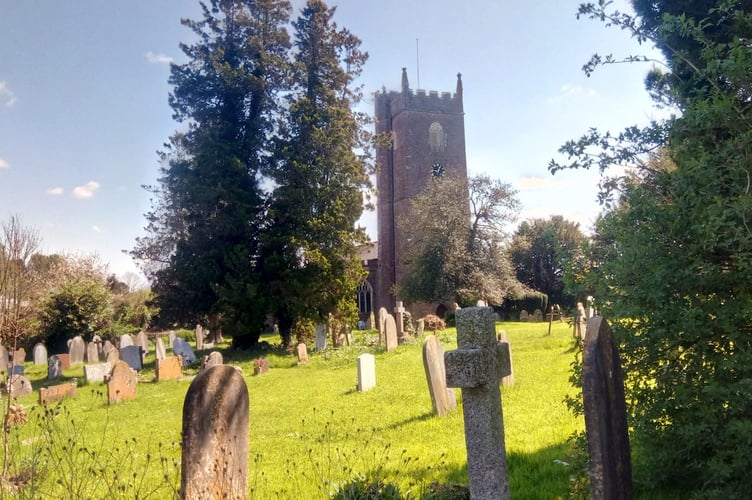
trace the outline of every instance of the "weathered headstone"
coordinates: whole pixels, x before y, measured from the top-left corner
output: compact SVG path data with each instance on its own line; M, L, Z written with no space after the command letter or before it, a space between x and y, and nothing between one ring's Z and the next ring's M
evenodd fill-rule
M140 346L142 349L142 359L144 359L149 352L149 343L147 334L142 329L137 335L135 340L134 345Z
M327 346L327 329L325 323L320 323L315 326L315 334L316 350L319 351L324 350Z
M118 349L114 348L107 353L105 360L106 362L112 364L114 367L114 363L120 360L120 354Z
M127 346L120 349L120 360L125 362L131 368L138 371L142 370L143 366L142 347L134 345L132 346Z
M35 365L43 365L47 363L48 354L45 345L41 343L37 343L33 349L33 357Z
M157 337L155 341L155 356L157 360L161 360L166 358L166 350L164 342L161 337Z
M423 336L425 328L425 319L421 318L417 320L417 334L420 339Z
M623 376L618 351L608 324L602 316L596 316L588 320L583 350L582 376L582 387L586 431L588 446L591 499L625 499L632 498L631 466Z
M360 392L365 392L375 387L376 383L375 358L372 354L365 353L357 356L357 374L358 378L357 385L357 390Z
M498 342L507 344L509 353L509 374L502 378L501 383L504 386L510 386L514 385L514 378L513 359L511 347L511 343L509 342L507 334L505 330L500 330L497 335Z
M183 365L186 366L194 363L197 359L190 345L183 339L178 337L173 343L173 352L176 356L180 356L182 359Z
M222 354L218 351L212 351L212 352L204 356L202 362L202 366L201 371L204 371L214 366L223 364L223 358Z
M9 355L7 350L4 346L0 345L0 372L4 373L8 373L9 359Z
M14 398L21 397L31 393L33 389L30 380L22 374L15 374L10 377L9 391L9 395Z
M13 364L11 368L10 373L12 375L24 375L25 371L25 367L21 364L17 365Z
M102 346L102 356L106 359L109 352L113 349L115 349L115 347L110 340L105 340Z
M89 383L100 382L104 382L107 377L109 377L112 371L112 363L103 363L101 364L88 364L84 366L84 376L85 380Z
M394 310L394 318L396 326L397 336L399 340L405 335L404 326L404 317L405 309L402 301L397 301Z
M170 356L163 359L157 360L155 369L156 379L158 382L176 379L182 377L182 359L178 356Z
M529 313L525 310L524 309L520 311L519 317L519 321L521 322L525 322L529 321Z
M387 352L392 352L398 346L397 328L394 317L389 314L387 314L384 327L385 335L385 343Z
M385 329L386 319L389 314L386 308L381 307L378 312L379 341L379 344L385 344Z
M247 482L249 447L249 398L247 386L241 374L233 367L221 364L199 374L190 385L183 404L181 499L222 498L241 500L247 498Z
M376 326L375 316L373 311L370 311L368 319L367 326L369 330L373 330L377 327Z
M446 374L444 360L444 350L438 338L434 335L428 335L424 341L423 346L423 362L434 412L437 416L443 416L455 410L456 408L456 400L454 389L447 387L446 380Z
M309 360L307 351L307 347L305 343L302 342L298 344L296 348L297 352L298 362L299 363L303 364L308 363Z
M26 352L24 348L18 348L17 350L13 352L12 361L13 365L21 365L25 362L26 356Z
M534 313L533 314L533 318L535 322L542 322L543 320L543 311L542 313L541 309L535 309Z
M98 353L98 359L100 359L101 360L104 355L103 350L103 343L102 339L98 334L97 336L96 334L92 336L92 340L91 343L92 343L97 347Z
M97 344L93 342L89 342L86 347L86 351L87 363L93 364L95 363L99 363L100 360L99 355L99 349Z
M61 358L57 355L53 355L49 357L48 364L48 379L56 379L61 377L63 371Z
M70 368L71 364L70 359L70 355L66 353L61 353L63 354L57 354L57 355L60 360L62 366L62 370L66 370Z
M587 320L588 320L587 313L582 303L583 302L577 302L577 310L574 323L574 338L580 340L585 339Z
M81 336L76 336L70 340L69 348L70 364L79 364L84 362L85 350L85 342Z
M269 370L269 362L265 359L257 359L253 362L254 370L253 375L257 375L267 373Z
M107 380L108 392L108 400L109 404L114 404L122 401L136 398L136 390L138 381L138 377L135 371L130 368L127 363L121 360L116 362L113 368L112 373Z
M119 348L122 349L123 347L135 345L131 336L127 334L125 334L120 336L119 343Z
M168 335L168 344L170 348L172 348L175 340L177 337L175 331L169 331L167 335Z
M196 346L196 350L200 351L204 349L204 343L205 333L203 327L198 323L195 328Z
M465 438L467 451L469 487L471 499L510 499L505 446L503 420L499 384L502 377L509 374L509 359L507 345L496 341L494 313L491 307L479 308L457 309L456 314L458 349L445 353L446 379L448 387L460 387L462 391Z
M39 395L39 400L40 406L51 402L58 401L66 397L76 397L77 393L77 387L75 383L65 383L44 388L40 388Z

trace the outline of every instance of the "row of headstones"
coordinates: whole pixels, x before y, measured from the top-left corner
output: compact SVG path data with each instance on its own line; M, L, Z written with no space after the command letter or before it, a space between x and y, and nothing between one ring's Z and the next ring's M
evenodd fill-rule
M519 321L524 322L532 321L535 322L543 322L543 312L539 309L535 310L532 315L526 310L522 309L520 312L519 317Z

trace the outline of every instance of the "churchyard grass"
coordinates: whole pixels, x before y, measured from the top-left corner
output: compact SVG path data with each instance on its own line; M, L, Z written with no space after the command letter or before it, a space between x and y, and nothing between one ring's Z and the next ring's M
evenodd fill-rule
M353 346L316 352L310 344L309 363L299 366L296 357L273 349L254 354L234 352L221 345L225 363L241 366L250 394L250 455L249 485L252 498L323 498L359 477L392 483L416 499L427 493L429 483L467 483L467 475L462 408L444 417L434 417L421 357L421 343L417 340L400 345L392 354L373 344L377 332L355 332ZM571 390L567 376L573 359L571 326L556 322L549 337L547 323L497 323L497 329L506 329L512 348L515 385L501 388L511 493L514 499L551 499L565 495L573 472L567 462L570 449L566 439L585 425L568 411L562 400ZM65 418L76 425L76 441L67 453L80 453L81 446L97 452L101 463L130 478L122 498L139 491L141 498L158 486L152 498L162 498L179 484L178 465L183 400L190 384L189 380L154 382L153 348L140 375L136 399L109 406L104 384L83 385L82 364L65 371L65 379L78 378L78 397L63 401ZM376 387L363 393L357 391L356 357L365 352L376 354ZM46 367L26 363L27 373L37 391L18 400L29 410L37 405L39 387L53 383L46 380ZM456 332L452 328L436 333L446 350L456 349ZM253 377L253 360L263 357L269 361L270 372ZM19 430L19 439L31 440L40 429L28 424ZM187 376L197 373L197 365L185 371ZM267 337L271 344L278 338Z

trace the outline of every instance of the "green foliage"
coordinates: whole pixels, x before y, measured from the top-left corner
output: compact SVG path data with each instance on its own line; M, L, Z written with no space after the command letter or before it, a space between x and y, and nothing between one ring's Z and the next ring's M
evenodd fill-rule
M752 35L752 5L747 1L720 1L634 2L637 17L607 11L607 3L581 5L580 13L629 30L637 39L654 41L666 57L669 74L650 73L647 90L662 103L673 104L682 115L641 129L633 126L617 136L592 131L581 139L564 144L561 151L575 159L568 167L632 165L632 171L625 177L606 179L602 199L616 202L614 208L598 222L597 233L589 253L590 275L585 279L621 343L633 432L636 482L644 489L678 486L686 497L743 498L752 487L748 471L752 463L746 444L752 440L752 428L749 424L752 366L752 290L745 279L752 265L752 232L749 225L750 195L749 155L752 150L751 63L748 41ZM591 67L614 59L593 58ZM552 171L565 167L552 162Z
M113 323L119 326L124 330L135 331L146 329L157 312L156 308L150 305L153 297L152 291L144 290L139 290L113 296Z

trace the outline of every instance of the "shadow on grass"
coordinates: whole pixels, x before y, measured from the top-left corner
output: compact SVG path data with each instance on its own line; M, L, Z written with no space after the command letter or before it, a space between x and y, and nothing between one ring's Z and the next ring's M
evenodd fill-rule
M397 429L404 426L414 423L425 421L435 417L434 412L430 411L420 415L416 415L402 421L394 423L384 427L379 428L375 428L376 431L391 430Z

